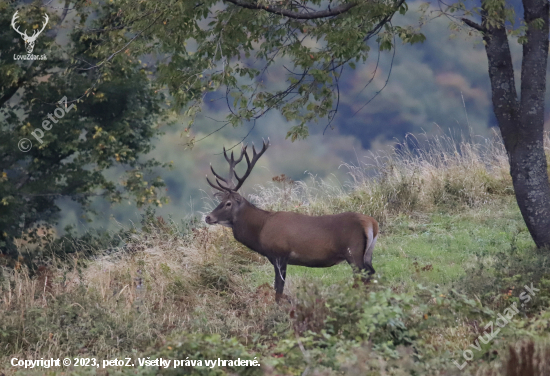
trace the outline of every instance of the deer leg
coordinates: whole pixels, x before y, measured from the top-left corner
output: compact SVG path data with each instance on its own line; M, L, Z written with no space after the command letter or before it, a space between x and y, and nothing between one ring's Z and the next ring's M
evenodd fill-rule
M373 274L375 273L375 270L370 263L364 263L363 267L360 269L358 270L360 271L362 275L361 277L362 281L365 285L369 283ZM366 271L367 275L367 276L364 275Z
M375 270L372 265L372 256L374 247L376 243L377 237L375 236L370 243L370 245L367 241L367 246L365 250L364 257L364 268L369 270L368 271L369 276L375 274Z
M276 258L271 262L274 266L275 276L274 288L276 293L275 298L276 302L279 303L283 293L286 276L287 260L280 258Z
M363 284L368 284L370 280L370 276L375 273L374 269L371 264L371 258L364 254L363 250L364 250L363 245L356 245L351 247L347 248L346 252L346 259L353 271L355 277L360 273ZM359 286L355 282L354 287L356 288ZM365 277L365 271L369 275Z

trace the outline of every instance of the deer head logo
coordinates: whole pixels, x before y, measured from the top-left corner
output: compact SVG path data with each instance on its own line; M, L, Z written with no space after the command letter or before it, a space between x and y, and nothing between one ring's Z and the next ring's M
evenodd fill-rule
M25 43L25 48L30 55L33 51L37 37L42 33L48 22L49 18L47 14L44 15L45 21L40 31L34 30L32 36L28 36L26 33L26 29L23 33L19 31L18 27L16 27L16 23L18 16L18 12L16 11L12 18L11 25L16 32L22 36Z

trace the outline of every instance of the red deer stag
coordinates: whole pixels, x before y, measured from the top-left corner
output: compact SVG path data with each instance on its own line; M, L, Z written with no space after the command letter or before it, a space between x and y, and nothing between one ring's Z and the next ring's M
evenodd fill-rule
M221 203L204 219L209 226L217 224L232 228L235 239L254 251L267 257L274 267L275 273L274 287L276 291L276 301L279 302L283 292L287 265L297 265L309 267L329 267L346 260L355 271L367 271L370 276L375 273L372 263L372 255L378 233L378 224L376 220L363 214L348 212L334 215L312 216L290 212L270 212L257 208L238 193L257 161L269 146L269 139L267 145L264 141L261 151L257 153L253 145L253 156L251 161L244 145L239 158L235 160L233 151L229 159L224 147L224 155L229 165L229 178L223 178L210 167L218 185L213 185L207 177L209 185L220 192ZM243 176L239 178L234 169L244 156L247 163L247 169ZM233 181L233 176L238 180L237 186Z

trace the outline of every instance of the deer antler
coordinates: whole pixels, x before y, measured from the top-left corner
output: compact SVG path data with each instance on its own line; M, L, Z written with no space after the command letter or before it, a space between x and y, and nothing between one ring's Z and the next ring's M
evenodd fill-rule
M237 164L241 161L243 157L246 152L246 146L243 146L241 150L241 154L238 159L235 160L233 150L231 153L231 158L228 157L225 147L223 148L223 152L226 160L229 164L229 173L227 178L223 178L223 177L216 173L211 164L210 167L212 172L216 178L216 183L217 181L218 186L213 185L207 177L208 183L214 188L223 191L233 191L235 186L233 182L232 177L234 173L234 169ZM226 184L221 184L220 180L224 182Z
M263 140L263 147L259 153L256 152L254 145L252 146L253 152L253 157L251 162L245 149L244 154L246 159L247 165L247 170L241 179L234 171L234 174L238 182L237 186L234 189L234 191L238 191L238 189L242 186L244 182L250 174L254 166L258 160L263 154L269 146L269 137L267 143Z
M237 160L234 159L234 154L232 150L231 154L231 158L228 158L225 148L226 147L223 148L224 154L224 156L226 160L229 164L229 171L228 178L225 182L232 189L236 188L232 178L235 173L234 170L235 166L239 163L240 163L244 155L246 155L246 151L247 147L248 146L244 145L241 150L241 154Z
M210 186L213 188L223 192L228 192L232 191L228 188L222 186L218 180L216 180L219 185L220 186L217 186L211 183L207 175L206 174L206 179Z
M218 186L213 185L208 178L208 175L206 178L207 182L214 188L223 192L226 191L231 191L231 185L233 184L229 184L228 181L215 172L212 166L210 164L210 168L212 172L216 178L216 183L217 181ZM221 184L219 180L223 181L224 183L229 185L230 186L225 186Z
M28 37L26 34L26 29L24 33L21 33L19 30L19 29L15 24L18 17L18 11L16 11L12 18L11 25L14 30L19 34L25 38L29 38Z
M247 146L243 146L241 150L241 154L238 159L233 158L235 153L231 152L231 158L228 157L225 147L223 148L225 158L229 165L229 173L228 178L224 178L215 172L212 166L210 166L212 172L216 178L217 186L215 185L206 177L206 179L210 186L222 192L237 192L251 172L257 161L267 149L269 145L269 137L268 140L267 145L264 140L262 150L258 153L257 153L253 144L253 157L251 162L246 150ZM234 170L237 164L242 161L243 155L247 162L247 170L241 179ZM232 179L233 175L239 183L235 186ZM220 180L225 183L226 184L221 184Z

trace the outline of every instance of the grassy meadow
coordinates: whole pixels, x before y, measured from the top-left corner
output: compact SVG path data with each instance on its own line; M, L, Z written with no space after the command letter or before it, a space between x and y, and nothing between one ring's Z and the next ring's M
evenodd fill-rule
M180 224L145 212L141 223L112 235L108 241L92 236L84 240L68 237L42 246L40 260L1 268L0 280L0 375L188 375L484 375L550 375L550 260L548 250L536 250L515 203L506 154L499 139L458 142L448 138L420 139L413 137L390 153L374 154L354 165L346 165L351 180L343 185L311 179L306 182L292 182L281 177L255 190L249 199L266 210L291 210L314 215L354 211L371 215L380 222L381 232L373 255L374 279L367 287L354 278L347 263L324 269L289 266L285 290L289 301L279 306L274 301L272 265L234 240L230 231L220 227L206 227L197 219ZM11 366L12 359L67 358L95 359L100 365L77 366L27 369ZM261 366L205 366L205 360L256 359ZM171 359L170 367L139 366L140 359ZM134 366L102 366L102 360L129 359ZM512 305L517 308L512 319L497 321ZM174 360L180 360L181 366L173 367ZM550 156L550 137L546 142Z

